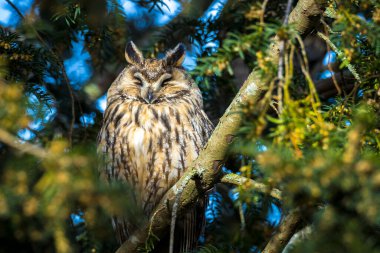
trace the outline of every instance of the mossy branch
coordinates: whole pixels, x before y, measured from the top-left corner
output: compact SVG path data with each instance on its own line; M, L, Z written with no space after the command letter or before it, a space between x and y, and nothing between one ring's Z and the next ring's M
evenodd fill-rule
M157 206L154 212L155 216L151 223L146 223L131 235L128 241L124 242L116 252L119 253L129 253L136 252L138 248L144 245L148 237L150 232L161 238L170 230L171 216L171 211L176 198L176 191L181 185L185 185L178 204L178 216L182 215L188 209L201 197L217 183L221 182L223 176L221 172L221 168L227 152L227 149L236 133L242 123L242 115L239 113L241 106L249 101L257 102L262 94L263 91L267 89L267 83L262 81L258 70L253 70L234 99L223 115L205 147L204 148L185 174L166 194ZM289 16L289 23L294 25L301 36L305 36L311 32L319 22L321 17L327 5L327 0L300 0ZM279 38L275 37L269 51L271 59L274 63L278 62L279 48ZM198 175L191 178L188 182L183 183L190 175Z
M260 183L254 180L235 174L231 173L232 174L227 174L223 176L220 180L221 183L225 183L232 184L240 186L247 184L248 184L250 189L254 189L259 192L266 193L272 197L277 199L280 200L282 199L281 195L281 191L277 189L272 189L265 184L264 183Z

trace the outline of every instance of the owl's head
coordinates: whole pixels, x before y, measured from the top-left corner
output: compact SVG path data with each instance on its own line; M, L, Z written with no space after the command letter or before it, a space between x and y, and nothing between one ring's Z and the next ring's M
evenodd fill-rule
M112 86L110 90L114 90L128 100L139 101L145 104L156 104L164 102L170 102L181 97L189 95L194 89L198 90L194 83L190 77L181 66L185 56L185 48L182 44L178 44L174 49L168 51L163 59L145 59L140 51L133 42L129 42L126 47L125 54L126 59L129 64Z

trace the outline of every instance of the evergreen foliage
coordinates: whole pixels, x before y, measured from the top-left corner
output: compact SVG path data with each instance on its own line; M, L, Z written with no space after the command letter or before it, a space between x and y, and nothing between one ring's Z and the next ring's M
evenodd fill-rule
M302 214L302 227L311 227L306 238L293 243L286 248L286 252L380 252L380 81L380 0L331 0L318 28L306 38L301 38L292 25L285 22L287 0L227 1L216 18L204 16L212 1L176 1L182 5L182 11L162 27L155 25L154 19L170 8L163 0L132 0L144 14L136 21L125 13L120 0L35 0L28 13L22 14L13 0L7 2L20 21L16 27L0 27L0 183L0 252L115 252L117 247L109 217L131 211L138 220L140 213L128 200L128 185L109 185L98 178L98 162L96 152L96 137L103 116L96 103L124 66L124 48L129 39L147 50L143 54L160 57L164 50L182 42L197 55L197 66L190 71L203 92L206 108L213 121L217 122L252 69L257 69L267 88L259 101L242 105L239 112L245 120L232 144L223 171L236 174L264 183L270 189L281 189L281 200L259 192L249 180L237 187L219 183L211 193L206 216L206 230L198 252L261 252L280 224L275 214L283 216L295 209ZM83 43L83 53L87 52L91 75L83 82L68 75L67 60L74 56L77 43ZM271 39L275 36L285 44L277 65L270 59ZM146 253L153 249L156 238L147 238ZM289 1L294 7L298 1Z

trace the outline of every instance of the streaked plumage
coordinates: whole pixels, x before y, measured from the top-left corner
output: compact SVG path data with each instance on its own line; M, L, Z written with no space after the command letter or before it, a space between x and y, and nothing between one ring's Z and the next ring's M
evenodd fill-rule
M108 162L102 172L103 176L110 181L117 180L128 182L133 188L135 193L135 199L147 217L149 217L153 209L170 187L174 185L183 174L185 170L196 157L206 142L212 130L212 125L203 110L202 96L198 87L181 66L185 53L184 47L180 45L168 52L164 59L144 59L141 53L132 42L127 45L126 52L126 59L130 65L124 69L110 87L107 94L107 107L104 114L103 126L99 134L99 151L106 157ZM118 217L114 219L114 225L120 242L125 241L135 228L129 218ZM195 233L196 224L188 224L200 222L194 220L194 215L188 214L183 223L182 229ZM187 242L188 246L183 249L193 248L194 242ZM186 231L176 231L186 237L190 237Z

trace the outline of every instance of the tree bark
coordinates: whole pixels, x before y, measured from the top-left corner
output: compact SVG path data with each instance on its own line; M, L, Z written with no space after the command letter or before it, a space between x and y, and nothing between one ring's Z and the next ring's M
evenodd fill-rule
M259 71L253 70L234 99L223 115L205 147L181 179L170 189L157 206L149 222L133 233L130 237L128 241L124 242L116 252L119 253L127 253L136 252L139 247L144 247L145 243L149 236L153 235L161 239L169 230L171 219L172 208L177 196L180 191L180 196L178 204L178 217L187 210L201 197L217 183L220 182L222 175L220 170L226 155L227 149L237 131L240 127L242 122L242 116L239 112L242 105L249 101L257 102L265 87L266 83L260 80ZM316 26L327 5L327 0L299 0L296 6L291 13L289 19L289 23L294 25L301 36L309 34ZM279 37L274 37L269 53L274 63L278 62L279 46Z
M300 212L298 211L292 211L282 220L281 224L274 235L270 240L262 252L263 253L275 253L282 252L282 251L286 246L294 234L299 231L302 227L302 217Z
M220 180L221 183L224 183L236 185L240 186L246 184L250 184L249 188L254 188L256 191L266 193L272 197L277 199L280 200L282 199L281 195L281 191L277 189L272 189L265 184L257 182L254 180L235 174L231 173L233 174L227 174L223 176Z

